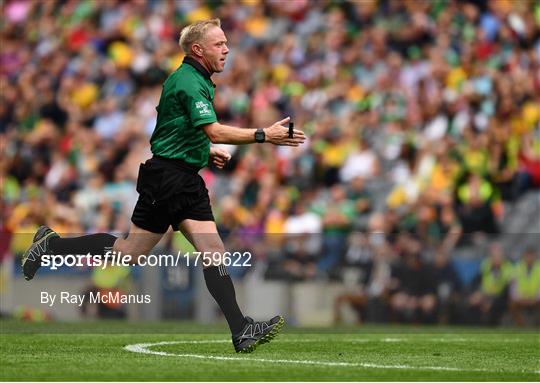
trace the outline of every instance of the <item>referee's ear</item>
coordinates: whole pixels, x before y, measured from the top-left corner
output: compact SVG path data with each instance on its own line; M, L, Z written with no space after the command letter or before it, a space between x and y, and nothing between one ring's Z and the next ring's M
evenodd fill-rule
M192 49L193 54L197 56L198 57L202 57L203 55L204 50L202 46L198 43L193 43L192 46L191 51Z

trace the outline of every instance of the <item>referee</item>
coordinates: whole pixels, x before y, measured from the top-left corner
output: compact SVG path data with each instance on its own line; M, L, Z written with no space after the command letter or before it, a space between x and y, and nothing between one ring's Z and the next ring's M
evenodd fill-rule
M23 273L27 280L32 279L41 264L41 256L45 254L63 255L72 254L105 254L109 251L114 251L119 255L132 255L133 262L137 263L139 256L148 254L170 227L183 233L198 251L223 254L225 250L214 221L207 188L197 171L211 163L221 169L231 157L226 151L211 146L211 143L244 144L269 142L275 145L298 146L305 141L304 132L295 129L289 138L289 130L283 126L289 122L289 117L263 129L247 129L223 125L218 122L213 106L215 84L211 80L212 75L223 71L229 49L219 18L197 22L186 27L181 31L179 43L186 55L182 65L168 77L164 84L157 110L158 114L156 126L150 140L153 157L140 166L137 184L139 197L132 216L132 226L125 240L106 233L95 234L73 238L62 238L49 227L41 225L34 237L32 246L23 255ZM233 283L225 268L223 259L212 259L212 263L203 269L206 285L221 309L228 323L236 352L251 352L259 345L272 339L285 323L281 315L259 323L243 315L237 303Z

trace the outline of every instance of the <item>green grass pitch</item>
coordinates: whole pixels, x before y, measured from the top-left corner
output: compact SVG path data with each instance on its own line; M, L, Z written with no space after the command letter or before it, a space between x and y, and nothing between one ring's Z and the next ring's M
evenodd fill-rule
M540 334L536 331L518 331L506 329L483 329L450 327L384 326L343 327L331 329L287 329L270 343L260 346L253 354L235 354L225 327L176 322L153 324L133 324L125 322L47 323L30 323L2 320L0 324L0 379L4 381L117 381L284 381L360 381L364 380L495 381L507 380L540 381Z

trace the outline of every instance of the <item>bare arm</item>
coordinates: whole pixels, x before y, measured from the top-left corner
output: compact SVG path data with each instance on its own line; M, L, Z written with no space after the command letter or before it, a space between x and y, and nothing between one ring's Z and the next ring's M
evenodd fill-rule
M235 145L255 143L255 135L256 129L245 129L221 124L215 121L214 123L203 125L202 128L212 143L233 144ZM289 122L290 118L288 117L275 123L269 127L263 129L266 137L264 141L277 145L294 146L298 146L305 141L305 136L303 132L295 129L293 138L288 138L288 129L281 125Z
M255 143L255 139L254 137L256 129L244 129L232 126L225 125L215 122L214 123L203 125L202 128L212 143L217 144L234 144L234 145Z

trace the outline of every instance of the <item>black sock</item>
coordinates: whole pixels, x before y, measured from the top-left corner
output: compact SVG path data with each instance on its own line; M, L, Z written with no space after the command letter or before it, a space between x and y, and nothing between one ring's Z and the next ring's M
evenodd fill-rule
M204 275L207 287L209 291L220 307L227 321L232 334L238 334L243 328L245 319L236 301L235 289L231 279L226 270L225 266L221 265L222 266L211 266L203 270Z
M104 255L107 251L112 250L117 237L106 233L97 233L99 234L94 234L71 238L59 238L61 237L51 238L49 241L50 248L52 255L66 255L70 254L77 255L84 255L89 253L92 255Z

